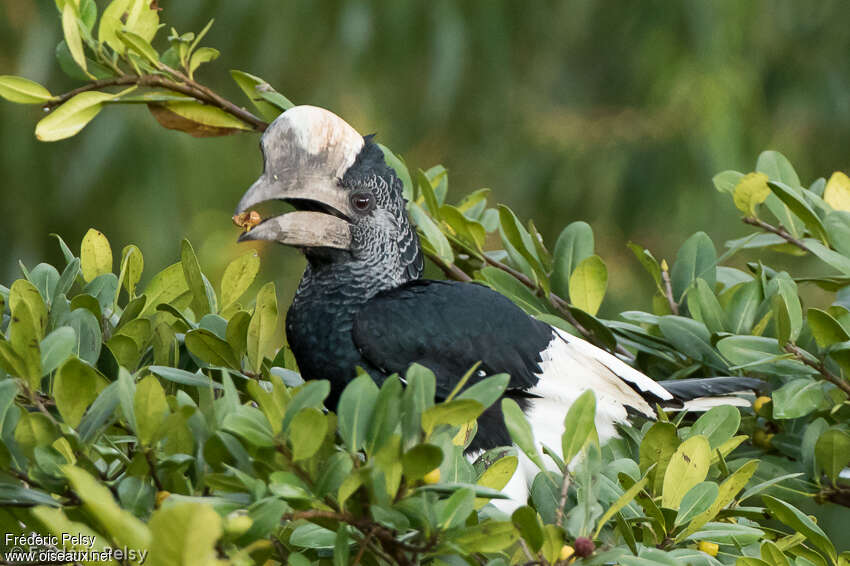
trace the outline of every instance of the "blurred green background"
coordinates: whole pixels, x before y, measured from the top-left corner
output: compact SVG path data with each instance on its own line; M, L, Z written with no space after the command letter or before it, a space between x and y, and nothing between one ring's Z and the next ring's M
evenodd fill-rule
M338 112L363 133L374 133L416 168L442 163L450 170L450 201L484 185L493 189L494 201L508 203L523 218L533 217L551 246L564 224L582 218L594 227L599 252L610 266L610 290L601 314L611 316L623 308L649 308L650 287L624 243L633 239L672 261L681 242L696 229L705 229L717 242L746 233L729 198L715 192L710 178L721 169L751 170L761 149L778 149L795 164L804 183L848 166L850 127L850 6L845 1L795 2L790 1L516 2L435 0L431 2L159 0L161 18L181 31L198 31L212 17L217 21L203 43L221 49L223 57L199 71L197 78L231 99L247 104L226 71L234 67L262 76L293 101L323 106ZM31 267L40 261L64 264L51 232L60 233L75 250L90 225L104 231L116 251L132 241L145 252L146 278L177 259L180 238L189 236L214 284L229 259L244 251L229 220L237 200L262 169L255 134L201 140L160 128L144 108L108 108L76 138L52 144L36 142L32 132L42 110L0 102L0 281L17 277L19 259ZM60 72L52 54L62 28L53 0L0 0L0 74L26 75L59 94L78 85ZM298 253L281 247L264 250L262 279L277 278L282 301L289 301L304 264ZM164 50L166 28L153 44Z

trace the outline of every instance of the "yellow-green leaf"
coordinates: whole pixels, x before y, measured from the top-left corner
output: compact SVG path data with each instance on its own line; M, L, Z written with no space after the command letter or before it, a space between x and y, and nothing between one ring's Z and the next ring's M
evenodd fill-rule
M70 483L72 488L82 500L84 509L90 513L113 539L118 544L140 549L151 548L150 531L146 525L129 512L122 509L114 499L108 488L84 470L74 466L68 465L63 467L63 471Z
M149 566L211 566L222 563L217 560L216 542L222 536L222 518L210 505L194 503L182 503L157 510L151 517L150 528L152 536Z
M570 300L574 306L592 315L596 314L603 300L607 287L607 269L602 259L596 255L592 255L581 261L575 269L569 279L569 292Z
M239 119L219 108L194 101L180 101L176 102L169 102L164 107L171 112L181 117L203 126L207 126L215 128L221 128L243 130L250 130L251 127Z
M25 78L11 75L0 75L0 97L1 97L11 102L23 104L41 104L53 98L48 90L40 84Z
M135 297L135 292L136 286L141 278L144 267L143 255L137 246L130 244L122 249L122 257L120 270L119 285L123 285L126 289L131 299ZM118 296L121 293L116 293L116 301Z
M231 70L230 73L233 79L251 101L260 113L265 119L270 121L275 119L282 111L282 109L264 99L261 95L261 89L268 91L274 91L270 85L261 78L239 70Z
M144 293L147 297L147 301L145 307L140 316L145 316L150 314L155 311L157 305L164 303L170 303L188 290L188 286L183 271L182 263L175 263L165 269L153 277L147 286Z
M824 200L835 210L850 211L850 179L845 173L838 171L832 174L824 190Z
M55 141L74 136L81 130L101 111L104 102L112 99L115 95L101 92L89 91L75 95L38 122L35 131L36 137L42 141Z
M768 176L763 173L751 173L744 176L737 184L734 189L733 198L734 203L737 208L750 216L756 217L756 206L764 202L771 193L768 183Z
M149 375L137 383L133 404L137 427L137 436L142 445L149 446L158 440L161 426L169 413L169 409L164 391L158 379L152 375Z
M77 5L73 2L66 2L62 11L62 27L66 43L74 60L84 72L88 74L85 53L78 23Z
M476 483L481 486L497 490L502 490L508 483L516 471L518 464L518 458L512 455L508 455L498 460L492 464L481 474ZM490 499L482 498L476 498L474 507L479 508L487 503Z
M100 41L105 42L113 49L119 53L125 53L125 44L116 36L119 30L129 31L149 42L153 39L159 25L159 17L154 3L149 0L113 0L104 11L100 22L98 34Z
M299 461L312 457L322 445L328 429L328 420L321 411L313 407L306 407L298 412L292 420L288 429L289 441L292 447L292 455L293 461Z
M71 357L56 372L53 385L53 394L57 408L65 423L74 428L78 426L86 410L97 397L99 393L107 384L105 379L93 368L75 357Z
M158 67L159 61L159 55L152 46L149 41L135 33L125 30L117 30L116 35L120 41L155 67Z
M259 269L260 265L260 259L258 254L254 249L230 262L226 268L222 277L221 286L221 297L222 311L242 296L254 280Z
M697 484L705 480L710 466L711 452L709 441L705 436L695 435L684 441L675 451L666 469L662 491L662 507L670 509L677 509L684 495Z
M112 266L113 258L111 248L108 240L103 233L91 227L85 235L82 241L80 254L81 266L81 271L84 279L87 283L100 275L112 272Z
M195 71L201 64L213 61L219 57L220 53L218 50L210 47L200 47L192 55L190 60L189 69L190 77L192 77Z
M250 365L255 374L260 370L264 357L272 357L274 344L277 338L278 312L275 287L272 281L263 286L257 296L255 309L248 327L247 340L247 353Z

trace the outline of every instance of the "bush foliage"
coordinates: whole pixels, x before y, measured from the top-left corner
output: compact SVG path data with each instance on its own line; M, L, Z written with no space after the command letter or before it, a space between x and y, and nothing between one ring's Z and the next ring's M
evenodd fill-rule
M582 396L565 416L562 450L571 467L535 440L517 405L501 401L514 446L490 450L471 462L462 453L475 433L475 417L498 400L508 378L500 374L437 401L433 373L419 365L377 387L365 374L349 383L335 413L323 409L328 383L302 380L290 350L282 343L281 316L273 282L246 298L261 263L253 250L233 261L215 285L205 276L189 241L181 242L178 261L141 283L145 269L142 251L132 244L114 251L105 235L92 228L76 252L57 236L66 265L21 266L22 277L0 290L0 522L7 533L94 535L94 548L144 549L151 564L354 563L506 564L511 563L848 565L850 557L806 512L812 502L850 506L850 292L850 178L839 172L805 186L782 154L764 151L752 173L726 171L713 178L716 189L729 196L753 234L718 246L702 231L683 243L671 267L637 244L628 244L655 284L652 312L630 310L614 321L596 317L609 278L589 225L576 221L562 231L550 250L532 222L522 223L506 205L491 206L485 188L450 203L445 168L412 171L386 147L386 158L399 174L427 255L450 278L479 281L507 295L530 314L606 347L656 379L743 375L763 378L774 390L747 410L719 406L697 417L659 413L657 421L622 429L622 437L600 447L595 439L593 393ZM106 104L145 103L162 125L200 136L259 130L291 103L260 78L235 70L231 74L262 119L193 80L197 67L216 58L217 50L199 45L204 34L171 32L162 55L153 46L160 15L143 0L114 0L98 19L93 0L57 0L65 38L56 53L66 73L87 82L77 91L58 96L22 77L0 76L0 96L13 102L43 104L53 110L36 125L36 136L49 141L76 135ZM508 516L492 504L518 465L520 451L539 467L527 502ZM790 255L789 270L776 270L763 262L769 249ZM802 286L817 287L823 308L803 308ZM818 276L796 274L807 258L819 260ZM754 252L762 261L730 265L735 255Z

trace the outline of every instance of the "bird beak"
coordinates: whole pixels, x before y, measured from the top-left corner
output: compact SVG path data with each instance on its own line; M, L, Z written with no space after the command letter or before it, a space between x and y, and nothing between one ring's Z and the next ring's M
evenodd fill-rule
M298 106L286 111L271 124L264 134L261 143L264 160L264 173L246 192L237 206L236 215L242 215L258 204L273 200L283 200L295 205L296 211L265 220L241 235L238 241L257 240L270 240L297 247L326 247L349 250L351 239L349 221L353 214L347 192L339 183L346 171L353 163L364 144L363 137L339 117L326 110L308 106Z

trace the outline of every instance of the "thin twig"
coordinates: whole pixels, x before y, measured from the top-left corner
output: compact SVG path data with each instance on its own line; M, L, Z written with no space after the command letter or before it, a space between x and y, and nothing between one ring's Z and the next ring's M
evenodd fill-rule
M850 382L842 378L831 373L821 361L815 362L806 356L804 350L793 344L789 343L785 345L785 350L793 354L800 361L806 365L818 371L823 378L842 390L850 396Z
M800 240L794 237L781 226L777 227L763 221L757 218L748 216L743 218L742 221L746 224L758 227L768 232L775 234L779 236L788 242L807 252L811 252L811 250Z
M568 491L570 483L570 474L565 465L564 476L560 492L559 505L556 514L556 524L559 528L563 526L564 510L567 500Z
M75 89L55 97L46 102L43 107L49 110L65 102L77 94L113 86L134 85L145 87L160 87L189 96L207 104L217 107L252 126L254 131L263 132L269 124L248 111L225 99L207 87L183 76L185 80L181 83L161 75L146 74L144 75L125 75L113 78L94 81Z
M667 269L662 269L661 273L662 279L664 286L666 299L673 315L679 315L679 310L678 305L673 296L672 284L669 272Z
M357 566L360 562L365 552L365 551L374 535L375 531L374 526L366 535L360 546L356 555L352 563L351 562L352 566Z
M156 487L159 492L166 491L159 478L157 474L156 464L153 458L152 450L144 449L144 455L150 469L151 475L152 478Z

